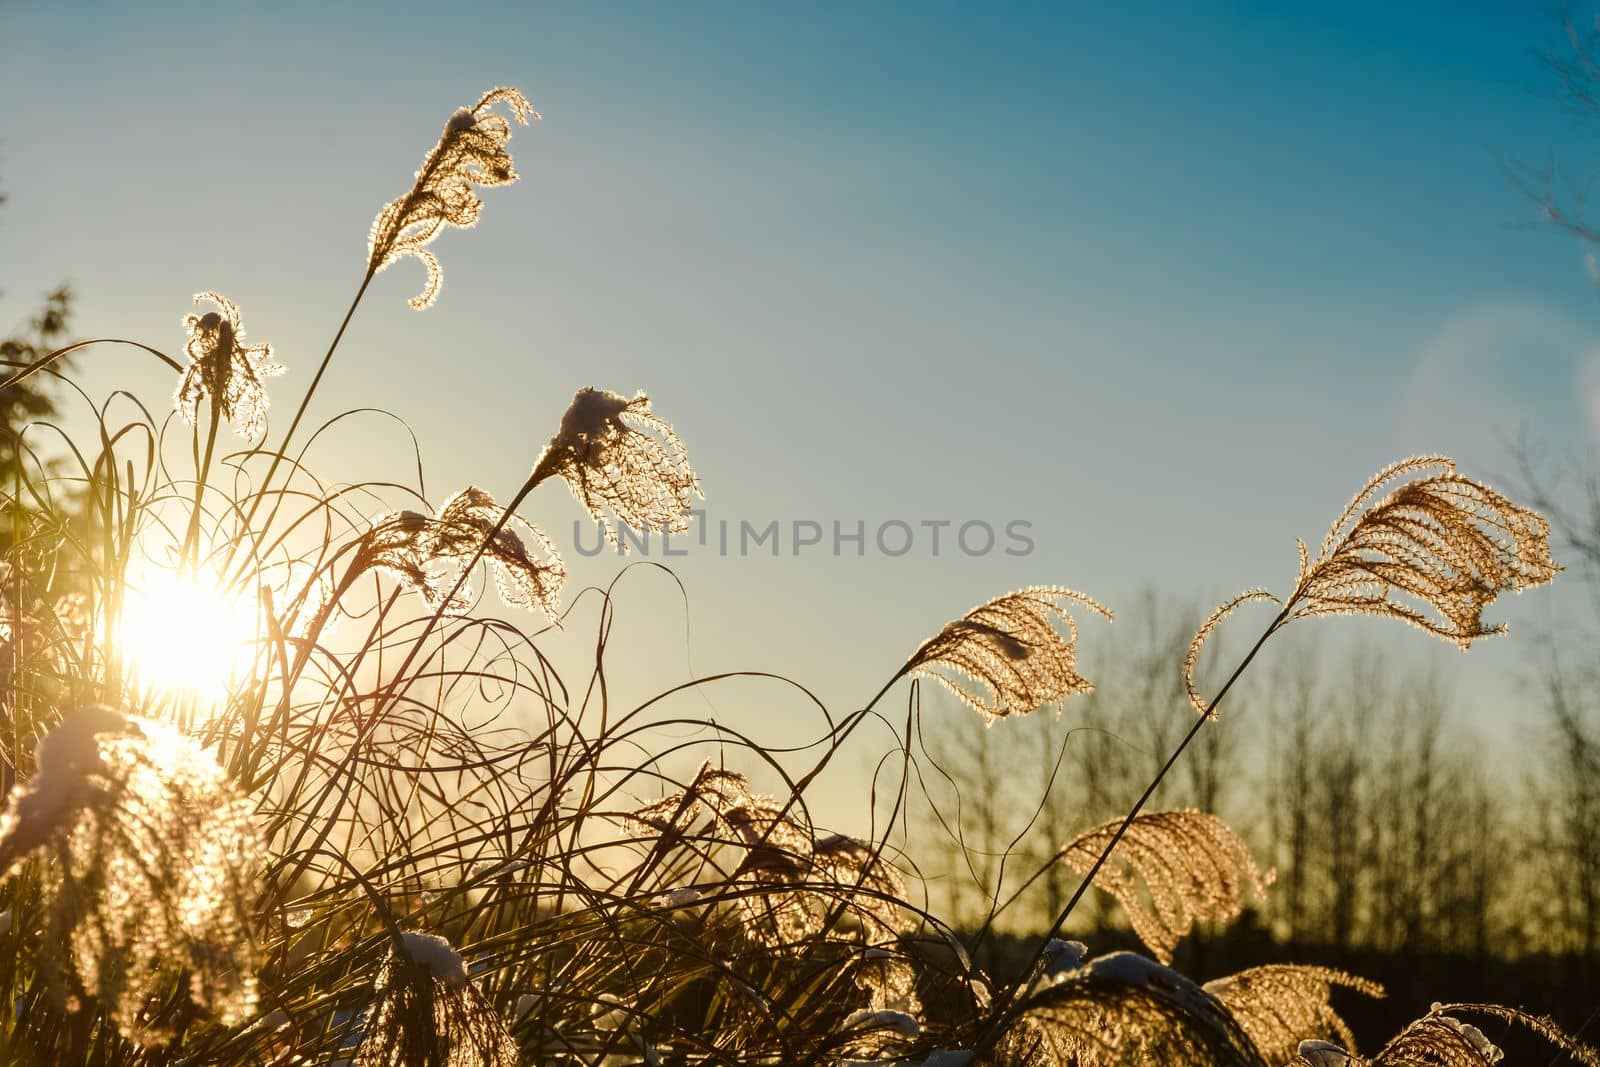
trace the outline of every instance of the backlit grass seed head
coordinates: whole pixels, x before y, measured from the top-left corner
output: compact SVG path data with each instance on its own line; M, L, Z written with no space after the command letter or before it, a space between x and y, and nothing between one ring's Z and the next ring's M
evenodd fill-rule
M651 411L649 398L641 391L630 400L610 391L585 387L578 390L563 417L558 433L550 440L535 469L534 481L557 475L567 481L575 497L601 526L609 542L619 544L616 527L605 514L636 531L680 532L686 530L693 498L702 492L683 445L672 426Z
M1550 582L1561 568L1552 559L1547 520L1483 485L1459 474L1448 456L1420 456L1398 462L1380 471L1360 490L1330 528L1314 560L1303 542L1299 542L1299 571L1294 591L1285 602L1263 589L1248 590L1215 610L1195 635L1183 668L1191 702L1203 714L1209 709L1193 683L1199 652L1212 631L1235 609L1248 602L1270 601L1284 605L1276 626L1309 616L1362 614L1402 620L1467 649L1478 638L1505 632L1505 624L1485 625L1481 613L1501 592L1517 592ZM1400 482L1379 500L1383 489Z
M1204 988L1226 1006L1265 1057L1272 1063L1285 1063L1295 1058L1303 1041L1330 1038L1337 1040L1344 1049L1355 1049L1355 1039L1347 1024L1331 1007L1330 1000L1333 987L1348 988L1372 997L1384 997L1383 986L1333 968L1303 965L1265 965L1206 983Z
M12 855L20 844L45 849L55 859L46 869L48 933L66 946L75 983L97 999L122 1034L139 1044L158 1044L172 1036L172 1021L148 1014L148 1002L182 976L192 1005L225 1027L239 1024L255 1012L258 954L249 932L250 907L262 873L263 851L254 824L254 807L207 751L178 730L102 708L87 708L69 715L40 745L37 774L15 793L0 830L0 850Z
M1600 1067L1600 1050L1582 1043L1547 1017L1534 1015L1518 1009L1487 1003L1433 1003L1428 1015L1410 1025L1375 1057L1372 1064L1387 1067L1418 1065L1493 1064L1503 1061L1503 1052L1477 1027L1462 1021L1462 1015L1482 1016L1504 1026L1516 1026L1539 1038L1560 1054L1557 1058L1587 1067ZM1432 1041L1449 1049L1459 1058L1451 1059L1446 1054L1432 1060L1426 1057Z
M1451 1016L1431 1013L1412 1022L1385 1046L1373 1060L1373 1064L1388 1067L1492 1067L1504 1060L1503 1052L1485 1037L1480 1030Z
M927 676L937 680L985 717L986 722L1010 715L1025 715L1046 704L1091 691L1094 687L1076 669L1077 624L1065 605L1077 604L1109 620L1113 613L1083 594L1061 587L1037 586L1006 594L976 608L945 627L917 650L901 673Z
M898 1010L867 1008L854 1011L843 1019L839 1026L841 1033L849 1038L843 1049L847 1064L907 1062L893 1054L907 1049L921 1034L921 1021L912 1014Z
M622 820L622 835L655 848L679 850L698 858L694 875L730 876L741 864L742 856L725 854L734 850L735 842L723 822L721 812L750 799L745 776L717 768L707 761L684 789L669 792L659 800L644 804L626 814Z
M514 516L486 542L502 512L489 492L471 485L454 495L441 506L435 521L429 526L425 549L436 558L452 560L463 567L483 545L483 557L493 569L499 594L506 606L531 610L538 609L554 619L560 612L559 595L566 576L565 564L552 542L539 529Z
M793 892L793 882L812 868L814 845L811 830L789 814L781 814L783 806L773 797L751 793L745 776L706 763L686 787L634 811L625 822L624 831L640 839L659 838L661 846L693 854L706 869L701 873L724 881L737 892L735 904L744 932L751 938L773 947L798 941L816 929L816 916L805 895Z
M1216 998L1180 974L1134 953L1118 952L1097 959L1032 997L999 1045L997 1062L1013 1064L1110 1067L1131 1064L1184 1064L1193 1067L1267 1067L1244 1030Z
M725 808L748 802L751 798L746 777L739 773L719 768L707 762L703 764L685 789L670 792L659 800L641 806L628 816L624 824L624 831L632 835L645 837L659 835L672 845L686 838L706 811L719 812Z
M882 947L873 947L864 951L854 967L853 978L855 983L867 996L869 1010L891 1010L916 1016L921 1014L923 1007L916 991L916 971L910 962L898 952Z
M437 609L459 580L460 572L482 548L482 558L494 572L499 596L508 607L539 610L555 619L560 613L559 597L566 577L566 565L552 542L539 529L514 516L486 542L503 512L486 490L470 485L445 501L432 518L413 511L403 511L379 520L363 537L352 567L357 575L372 567L383 570L421 595L429 605ZM452 613L466 609L465 590L445 608Z
M401 934L402 949L394 948L384 960L374 987L375 998L355 1060L356 1067L516 1067L520 1062L515 1042L489 1002L471 985L461 955L442 937L408 931Z
M103 776L109 773L100 756L99 735L127 730L127 721L121 714L100 706L89 706L72 712L40 739L35 751L36 772L29 779L13 788L5 811L0 816L0 868L10 874L36 848L55 839L74 817L75 811L93 796L92 776Z
M234 303L214 291L195 295L195 303L211 302L219 309L202 315L188 314L182 323L188 336L185 349L190 361L176 390L175 405L183 419L191 425L197 423L201 401L210 396L238 436L250 443L256 441L264 431L268 400L264 379L284 373L284 366L274 361L270 344L246 344L240 311Z
M501 87L487 92L473 108L458 110L447 123L436 146L426 155L411 191L386 205L374 220L369 237L369 270L375 273L408 255L422 260L428 272L424 289L408 302L415 310L425 309L435 301L443 278L438 259L426 248L446 227L469 228L476 223L483 205L473 188L507 185L518 179L507 146L512 132L509 120L492 109L497 104L505 105L513 119L522 125L539 115L517 89Z
M849 903L847 913L861 924L868 940L874 943L888 943L911 931L917 923L906 908L907 887L903 876L880 852L861 840L836 833L816 841L812 849L813 861L818 874L824 881L840 887Z
M1248 891L1261 900L1273 875L1261 872L1244 841L1218 817L1191 809L1143 814L1134 819L1109 859L1095 875L1093 885L1114 897L1127 913L1133 931L1162 962L1169 961L1176 945L1198 921L1226 922L1240 915ZM1080 874L1088 873L1114 837L1122 821L1116 820L1090 830L1063 846L1058 855L1061 862Z
M1548 523L1535 512L1521 507L1486 486L1459 475L1452 460L1438 455L1405 460L1379 472L1356 496L1330 530L1314 561L1301 544L1300 574L1290 602L1293 617L1360 612L1401 619L1467 648L1475 638L1504 632L1504 624L1484 625L1481 611L1501 592L1517 592L1552 581L1558 570L1550 555ZM1375 503L1369 503L1387 485L1402 477L1407 479ZM1413 605L1394 598L1406 596L1433 610L1433 617Z
M433 520L415 511L406 510L378 518L361 537L346 582L373 569L382 571L419 594L432 606L436 606L449 589L440 587L445 580L441 571L425 553L427 525Z

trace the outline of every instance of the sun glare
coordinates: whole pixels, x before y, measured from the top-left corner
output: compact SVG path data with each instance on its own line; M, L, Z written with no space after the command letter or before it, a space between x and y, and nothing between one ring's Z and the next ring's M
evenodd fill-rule
M137 686L213 696L224 693L242 652L254 635L255 615L253 602L246 596L229 594L209 573L153 571L128 590L122 614L121 639Z

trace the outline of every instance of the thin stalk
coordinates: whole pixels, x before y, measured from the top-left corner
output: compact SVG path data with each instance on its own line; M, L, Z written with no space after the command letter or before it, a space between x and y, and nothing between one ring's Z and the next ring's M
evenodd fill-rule
M10 388L76 351L97 344L122 344L142 350L158 358L172 370L180 374L184 372L183 365L155 348L135 341L121 338L96 338L70 344L55 350L13 373L0 382L0 392Z
M1050 942L1057 936L1075 908L1145 805L1188 746L1207 724L1211 716L1235 683L1243 674L1269 638L1287 621L1292 599L1263 632L1215 695L1132 807L1040 942L1039 946L1013 982L1009 983L999 1000L994 1018L975 1048L974 1059L981 1061L982 1056L991 1049L1012 1016L1018 994L1042 958Z
M373 268L369 267L331 342L299 404L279 447L272 452L272 460L259 488L251 494L250 506L243 518L242 529L247 532L251 529L253 520L267 491L287 452L288 447L304 416L323 376L376 272ZM281 494L268 517L265 527L270 527L278 512L282 499ZM242 538L233 542L223 569L232 563L234 548L248 538Z
M357 867L345 856L331 849L322 848L317 850L317 854L333 859L346 870L368 898L385 930L394 948L398 953L407 954L402 931L390 907L374 886L368 876Z
M259 489L253 494L250 508L244 518L243 529L247 532L278 468L320 382L362 298L393 247L397 231L384 246L370 249L368 267L357 291L309 386L303 395L280 446L275 452L267 473ZM398 217L404 218L439 165L438 158L433 158L426 168L418 174ZM263 528L270 528L278 512L283 499L280 494Z
M1585 1032L1600 1018L1600 1005L1597 1005L1584 1022L1571 1036L1574 1043L1580 1040ZM1568 1058L1565 1052L1558 1052L1551 1060L1547 1067L1557 1067L1562 1060Z
M213 391L210 416L203 456L197 464L194 503L188 528L179 558L180 568L198 564L198 553L203 501L218 432L218 425L223 415L222 398L217 392ZM192 552L195 558L190 558Z

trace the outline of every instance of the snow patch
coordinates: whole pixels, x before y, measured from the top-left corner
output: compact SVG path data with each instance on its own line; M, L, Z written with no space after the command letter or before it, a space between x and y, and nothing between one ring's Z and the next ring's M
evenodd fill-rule
M468 974L462 957L447 939L431 934L406 931L401 934L406 953L415 963L428 969L434 978L453 988L460 989L468 985Z

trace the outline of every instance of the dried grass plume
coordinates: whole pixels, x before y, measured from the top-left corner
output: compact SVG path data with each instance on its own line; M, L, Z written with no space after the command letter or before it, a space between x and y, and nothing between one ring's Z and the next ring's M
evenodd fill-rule
M1078 1067L1121 1067L1128 1064L1183 1064L1192 1067L1266 1067L1267 1063L1232 1014L1211 994L1182 975L1132 952L1116 952L1092 961L1033 996L1000 1042L992 1062L1007 1065L1074 1065Z
M209 752L176 729L98 706L70 713L39 745L37 773L15 791L0 824L0 854L14 862L29 850L47 850L55 860L45 870L48 940L67 947L71 983L95 997L123 1035L138 1044L161 1044L173 1035L164 1025L150 1022L146 1002L184 976L192 1005L225 1026L237 1025L254 1013L259 957L250 934L253 902L262 876L265 849L256 829L254 804L226 775Z
M510 607L542 611L554 620L560 613L560 593L566 579L566 566L556 547L542 531L514 515L488 540L501 516L501 509L488 491L470 485L445 501L432 518L413 511L403 511L381 518L362 536L344 585L369 569L382 570L421 595L430 607L439 607L455 586L462 567L467 566L482 547L482 557L493 569L500 598ZM466 608L465 597L459 594L444 608L455 613Z
M463 959L447 940L434 935L406 931L383 963L375 987L376 1000L355 1060L356 1067L410 1067L424 1064L445 1067L516 1067L521 1062L516 1044L492 1006L470 982Z
M442 269L436 257L426 248L446 227L469 228L476 223L483 205L473 188L507 185L518 180L507 146L511 135L510 122L492 108L503 103L520 125L539 115L517 89L501 87L490 90L471 109L461 108L449 119L437 144L425 158L410 192L384 206L373 222L369 238L369 271L375 274L408 254L422 260L428 272L423 290L408 302L416 310L426 309L435 301L442 282Z
M673 426L653 413L647 396L640 392L630 400L610 391L586 387L578 390L563 417L558 433L550 440L533 473L534 483L555 475L566 480L576 498L602 527L609 542L619 544L616 526L605 518L608 509L619 523L638 531L679 532L686 530L693 496L701 495L700 485Z
M1271 629L1297 619L1321 615L1360 614L1399 619L1467 649L1475 639L1505 632L1505 624L1484 624L1482 612L1501 592L1519 592L1552 581L1560 569L1552 560L1547 520L1482 484L1462 476L1447 456L1420 456L1398 462L1378 472L1354 497L1329 530L1314 559L1301 541L1297 582ZM1221 620L1244 602L1277 599L1263 590L1249 590L1216 610L1197 633L1184 666L1191 703L1204 714L1209 709L1194 685L1194 669L1203 643Z
M187 424L196 424L202 399L211 397L221 415L228 420L239 437L254 443L264 431L268 400L264 379L284 373L284 366L274 361L269 344L246 344L239 307L220 294L208 291L194 296L195 303L211 302L219 309L202 315L188 314L182 322L188 337L185 348L190 361L182 376L175 395L175 406Z
M1550 555L1548 523L1534 511L1519 506L1488 487L1458 474L1452 460L1442 456L1425 456L1402 461L1382 470L1358 493L1332 527L1313 561L1302 542L1300 572L1290 603L1292 617L1358 613L1401 619L1466 648L1477 638L1504 632L1505 624L1484 625L1482 610L1502 592L1517 592L1552 581L1558 570ZM1387 485L1402 477L1407 479L1375 503L1369 503ZM1406 596L1417 603L1395 600Z
M1128 915L1133 931L1163 963L1169 961L1178 942L1200 921L1227 922L1242 913L1247 890L1261 900L1273 876L1260 870L1244 841L1217 816L1191 809L1141 814L1133 820L1111 857L1095 875L1093 884L1116 899ZM1123 820L1116 820L1087 831L1061 848L1058 860L1081 875L1089 872L1118 832Z
M1462 1020L1462 1015L1478 1015L1520 1027L1538 1037L1560 1053L1558 1060L1564 1058L1585 1067L1600 1067L1600 1052L1582 1043L1547 1018L1499 1005L1479 1003L1434 1004L1427 1015L1414 1021L1392 1039L1371 1061L1374 1067L1490 1067L1503 1061L1505 1055L1479 1028Z
M1204 989L1227 1007L1266 1059L1275 1064L1289 1063L1296 1057L1303 1042L1332 1037L1345 1049L1355 1049L1355 1039L1346 1022L1331 1008L1330 999L1333 987L1348 988L1377 999L1385 996L1383 986L1337 969L1311 965L1275 964L1252 968L1206 983Z
M1025 715L1044 705L1093 690L1093 684L1078 673L1076 665L1077 622L1064 605L1077 604L1111 621L1113 613L1083 594L1062 587L1035 586L996 598L950 623L917 650L900 673L932 677L984 716L986 723L1010 715Z

